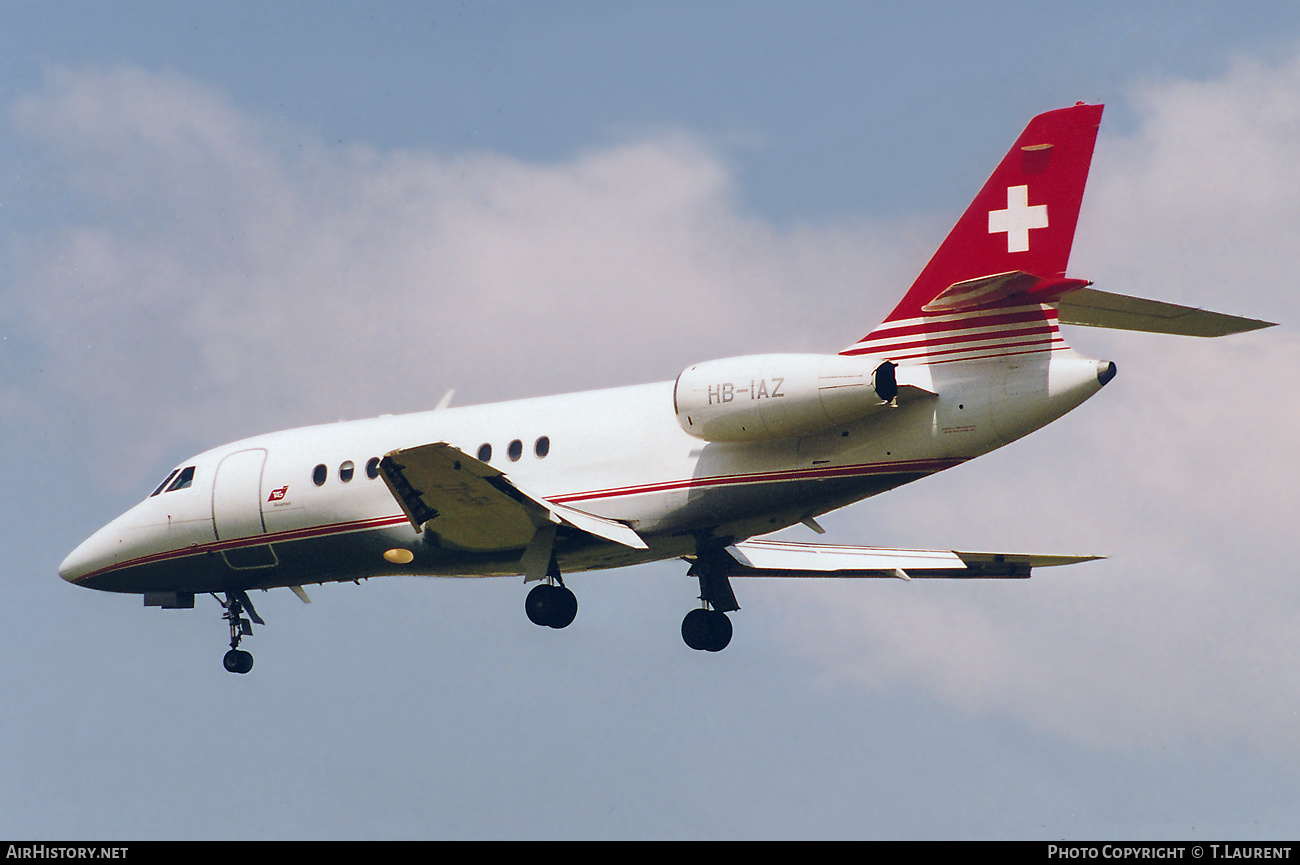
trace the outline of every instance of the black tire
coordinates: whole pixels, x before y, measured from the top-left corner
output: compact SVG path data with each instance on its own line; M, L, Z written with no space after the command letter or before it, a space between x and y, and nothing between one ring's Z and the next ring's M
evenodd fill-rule
M709 647L710 621L710 615L711 611L703 609L694 609L686 615L683 620L681 629L682 637L687 646L695 650L705 650Z
M233 649L224 654L223 663L224 667L228 672L242 674L248 673L253 668L253 656L249 652Z
M542 584L533 588L526 597L525 607L526 613L530 621L539 626L548 626L553 618L553 611L556 605L555 594L559 588L548 584Z
M549 627L560 629L564 628L571 624L576 617L578 606L576 595L566 587L555 587L554 597L554 604L550 612L552 617L548 623Z
M726 648L733 636L733 626L726 614L713 610L709 612L710 616L708 640L705 649L711 652L718 652Z

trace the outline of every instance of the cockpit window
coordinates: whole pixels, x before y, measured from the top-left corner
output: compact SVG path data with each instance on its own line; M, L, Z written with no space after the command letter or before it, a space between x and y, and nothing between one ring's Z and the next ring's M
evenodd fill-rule
M161 484L151 493L149 497L153 497L159 495L173 478L177 475L180 470L176 469L171 472Z
M194 466L184 467L167 489L167 493L173 491L190 487L193 481L195 470Z

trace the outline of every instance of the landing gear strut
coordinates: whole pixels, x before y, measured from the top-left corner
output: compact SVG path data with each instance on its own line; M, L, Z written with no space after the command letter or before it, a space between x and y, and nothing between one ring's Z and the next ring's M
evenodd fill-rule
M532 589L526 599L525 608L528 618L536 625L560 629L568 626L576 617L578 604L575 594L564 585L557 565L553 556L544 582Z
M252 669L254 661L252 654L237 648L243 636L252 635L252 622L262 625L266 624L257 613L244 590L226 591L226 600L217 599L225 610L223 617L229 624L231 636L230 649L223 658L224 667L228 672L246 674ZM242 616L246 608L250 618Z
M734 630L726 612L738 610L738 605L728 579L728 564L734 564L734 560L726 553L722 542L710 538L707 542L697 541L698 556L687 575L699 578L702 607L691 611L683 619L681 632L684 641L691 649L715 652L720 651L728 646Z

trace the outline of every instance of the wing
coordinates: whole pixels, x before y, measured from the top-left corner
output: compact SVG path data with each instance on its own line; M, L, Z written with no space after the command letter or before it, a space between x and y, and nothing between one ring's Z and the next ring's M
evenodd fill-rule
M803 543L768 540L748 540L726 547L736 566L727 576L740 577L866 578L895 577L905 579L924 578L1028 578L1033 568L1070 564L1104 558L1099 556L1069 556L912 550Z
M525 574L532 580L545 575L557 526L567 526L578 531L639 550L648 546L628 525L551 502L523 490L504 473L444 442L391 451L380 462L380 474L416 531L426 531L444 548L472 551L524 550Z
M1084 287L1064 295L1059 300L1059 323L1158 333L1207 337L1223 336L1274 326L1271 322L1256 320L1190 307L1106 292Z

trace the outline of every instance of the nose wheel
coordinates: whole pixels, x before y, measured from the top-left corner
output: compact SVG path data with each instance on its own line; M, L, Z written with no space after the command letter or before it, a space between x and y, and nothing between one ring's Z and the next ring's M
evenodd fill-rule
M252 669L254 662L252 654L238 648L243 636L252 636L252 622L262 625L266 624L257 613L244 590L226 591L224 601L217 599L224 609L223 619L229 623L231 637L229 650L223 658L224 668L230 673L246 674ZM245 609L249 613L248 618L243 615Z
M249 652L236 649L230 649L225 655L223 661L224 666L227 671L233 673L246 674L252 669L254 661L253 656Z

